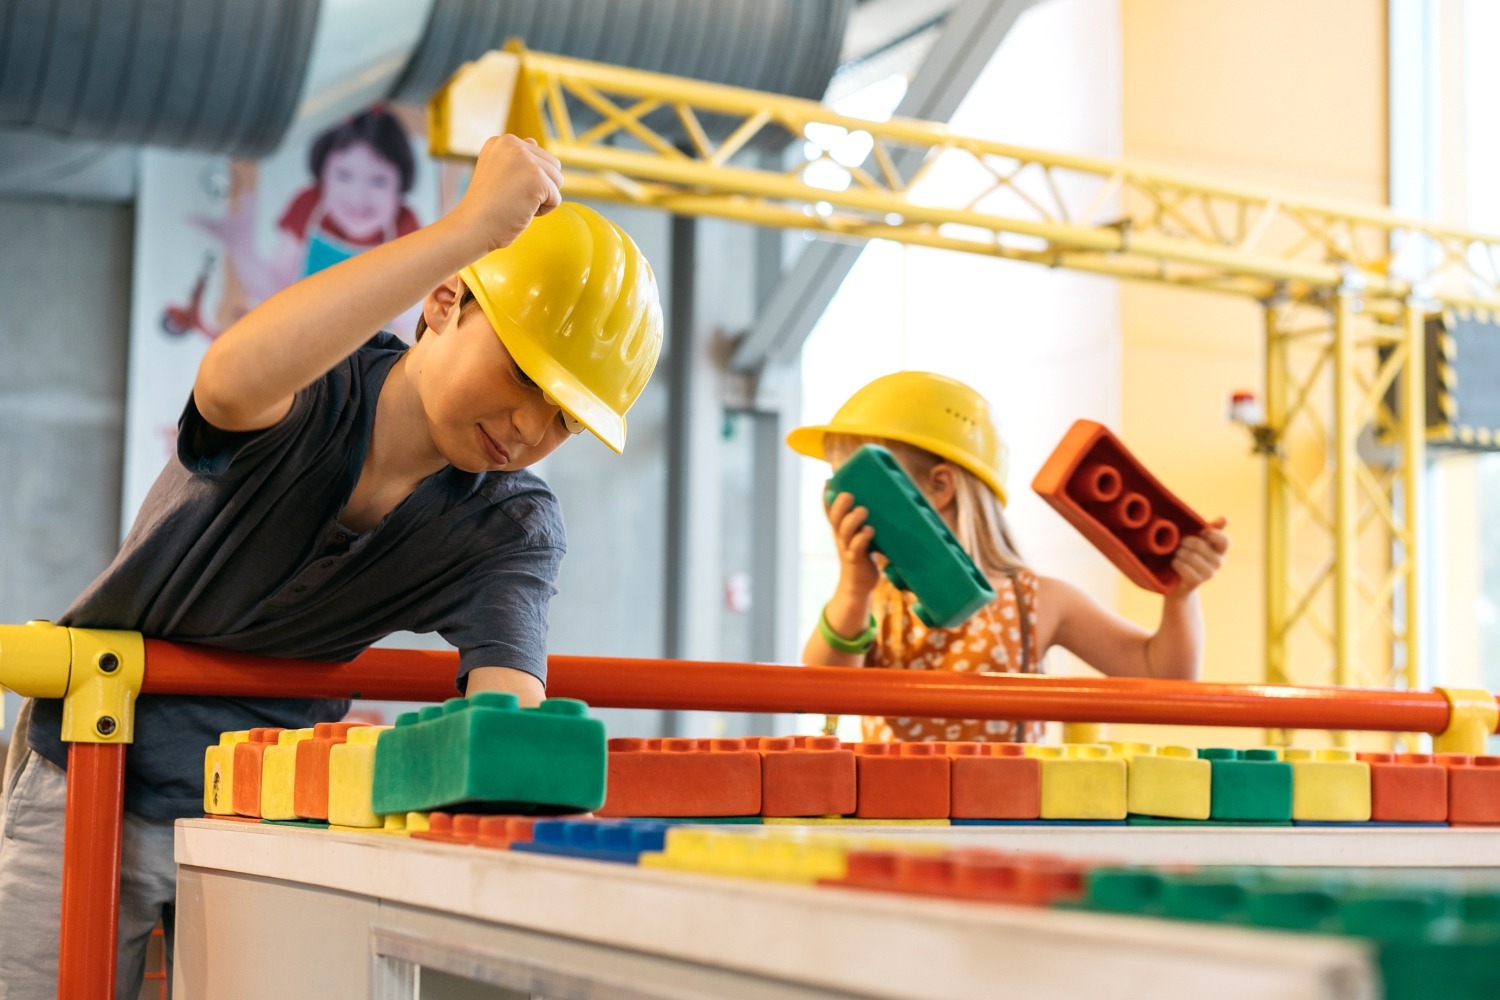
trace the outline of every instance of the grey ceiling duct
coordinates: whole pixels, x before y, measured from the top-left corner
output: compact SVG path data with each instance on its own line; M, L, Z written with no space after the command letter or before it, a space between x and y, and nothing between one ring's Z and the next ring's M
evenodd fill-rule
M0 0L0 130L14 139L28 134L106 144L182 147L249 157L276 149L298 109L323 6L318 0ZM427 28L394 87L394 99L420 103L463 62L520 35L533 49L807 97L820 98L837 62L852 0L433 0ZM358 50L382 25L385 3L369 2L368 20L361 20L360 0L339 0L337 18L322 27L334 33L359 31L359 37L323 41L341 51Z
M507 0L435 0L428 29L393 94L397 101L423 102L459 65L501 45L514 35L534 50L813 99L820 99L836 66L853 0ZM649 119L656 128L668 128L665 117ZM575 109L585 119L592 113ZM712 133L714 122L703 122Z
M258 156L276 147L296 107L320 4L289 0L0 0L0 128L39 130L52 135L126 144L186 147Z

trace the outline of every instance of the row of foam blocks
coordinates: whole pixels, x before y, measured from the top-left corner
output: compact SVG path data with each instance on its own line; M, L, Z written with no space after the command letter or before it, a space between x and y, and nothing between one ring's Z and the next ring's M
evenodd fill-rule
M1375 954L1385 1000L1426 1000L1439 982L1446 1000L1488 1000L1500 994L1500 889L1464 890L1451 885L1383 884L1368 876L1290 873L1273 869L1209 869L1124 867L1097 861L852 835L821 828L722 828L657 820L571 818L435 813L388 815L378 832L458 846L558 856L708 876L956 899L970 902L1102 911L1144 917L1238 925L1248 928L1353 936L1366 940Z
M1119 743L1061 745L953 743L843 744L831 736L740 740L618 739L609 742L609 793L600 815L656 817L826 817L990 823L1000 822L1299 823L1500 824L1500 758L1450 754L1359 754L1343 749L1234 750Z
M1454 754L1356 754L1347 750L1197 749L1125 743L1049 745L956 743L842 744L834 737L792 737L743 740L607 739L582 702L552 698L535 709L519 709L512 695L485 693L404 714L394 727L327 724L304 730L259 729L225 734L205 755L205 813L278 821L322 822L358 829L381 828L386 816L442 809L465 811L775 821L978 823L1366 823L1500 825L1500 758Z

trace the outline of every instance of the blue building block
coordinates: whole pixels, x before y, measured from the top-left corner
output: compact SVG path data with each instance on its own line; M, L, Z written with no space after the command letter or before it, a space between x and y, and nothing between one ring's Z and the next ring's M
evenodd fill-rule
M664 850L667 824L653 821L625 820L543 820L533 824L533 841L511 844L511 851L536 853L626 864L636 864L642 852Z

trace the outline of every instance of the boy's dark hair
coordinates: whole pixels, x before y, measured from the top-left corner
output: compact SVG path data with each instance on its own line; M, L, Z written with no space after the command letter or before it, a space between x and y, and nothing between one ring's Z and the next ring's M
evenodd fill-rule
M382 106L375 106L321 133L309 149L309 167L315 179L321 180L323 167L329 155L359 142L367 143L383 158L395 166L399 174L402 194L409 191L414 181L415 165L407 133L397 118Z
M459 300L460 316L473 304L477 305L477 300L472 292L466 286ZM428 328L424 315L419 314L415 329L415 340L419 340Z

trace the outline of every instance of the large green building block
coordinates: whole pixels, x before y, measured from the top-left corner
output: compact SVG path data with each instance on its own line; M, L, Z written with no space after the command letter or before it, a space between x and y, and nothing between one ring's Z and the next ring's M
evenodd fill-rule
M1363 872L1349 875L1284 873L1271 869L1213 869L1184 873L1160 868L1099 868L1088 873L1085 897L1072 907L1195 921L1242 924L1270 929L1359 937L1373 946L1386 1000L1424 1000L1440 992L1444 1000L1489 1000L1500 993L1500 901L1492 890L1466 893L1449 885L1396 885L1371 882Z
M869 511L867 523L874 529L873 547L889 560L884 572L894 585L917 596L914 612L928 627L950 628L959 625L996 597L993 588L934 509L888 449L875 445L864 445L838 468L828 483L827 500L845 491Z
M550 814L588 812L604 804L607 766L606 736L603 722L587 717L587 705L572 699L548 699L535 709L520 709L514 695L498 692L484 692L401 715L393 728L381 734L376 748L372 805L379 814L445 809L457 811Z
M1278 752L1268 749L1239 750L1228 748L1206 748L1198 751L1200 757L1208 759L1212 766L1210 820L1288 822L1292 819L1293 771L1291 764L1279 760Z

